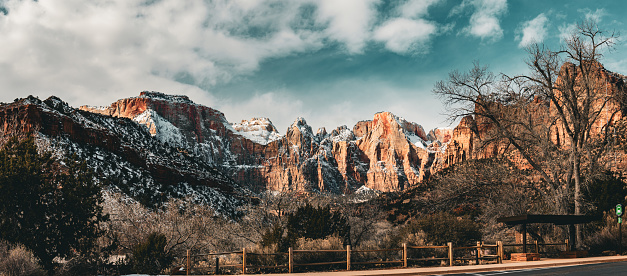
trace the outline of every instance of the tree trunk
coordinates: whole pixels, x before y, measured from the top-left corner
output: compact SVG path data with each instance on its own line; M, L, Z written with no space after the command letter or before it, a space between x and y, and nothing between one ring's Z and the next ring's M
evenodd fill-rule
M580 157L577 151L577 147L573 145L573 166L574 188L574 215L581 215L581 209L582 205L581 200L581 184L580 173L581 175L580 168ZM581 247L581 242L582 238L580 225L578 223L576 226L576 239L574 242L575 247L578 249Z

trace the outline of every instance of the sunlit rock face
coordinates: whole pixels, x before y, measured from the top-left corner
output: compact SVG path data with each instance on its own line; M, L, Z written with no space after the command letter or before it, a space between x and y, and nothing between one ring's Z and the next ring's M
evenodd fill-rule
M436 139L440 141L448 141L443 154L438 160L444 161L436 166L440 169L468 159L490 158L504 153L521 168L526 169L531 168L521 155L505 141L480 147L482 141L494 127L490 120L484 117L474 118L469 116L462 119L458 126L454 128L448 140L445 135ZM591 113L597 114L596 119L592 125L589 133L590 137L599 138L607 134L611 136L615 134L604 132L609 127L624 119L624 115L627 110L627 77L607 70L597 63L592 66L592 77L589 81L594 99L589 109ZM524 115L536 124L550 126L549 133L551 142L560 147L570 148L570 140L558 114L555 103L535 97L530 104L531 111ZM624 171L627 167L627 156L617 151L612 157L604 162L611 162L611 168L618 171ZM566 63L561 67L561 72L556 85L560 85L563 81L563 74L568 70L574 73L576 80L581 81L581 74L573 64ZM504 106L497 106L497 108L508 109ZM560 93L557 89L555 92L558 96Z
M313 192L350 193L363 186L382 191L393 191L402 190L419 183L433 172L432 163L442 163L436 160L443 153L453 130L435 129L428 135L421 126L387 112L375 114L373 120L360 122L351 129L345 126L338 127L329 133L323 127L314 133L304 118L297 118L282 136L268 118L254 118L236 123L228 123L222 112L194 103L185 96L176 96L153 92L142 92L140 96L120 100L107 107L81 107L82 110L109 116L129 118L141 125L156 139L171 146L195 152L207 162L217 166L236 182L255 191L263 190Z
M205 172L204 179L209 179L206 175L217 174L225 183L208 185L227 190L244 189L255 192L267 191L286 191L334 193L351 193L364 186L370 189L382 191L400 191L419 184L442 167L470 157L471 131L466 125L471 124L472 118L465 120L455 129L434 129L427 133L420 125L406 120L388 112L377 113L371 120L358 122L354 127L341 126L329 131L323 128L314 132L304 118L297 118L282 136L268 118L254 118L234 123L228 122L224 114L215 109L197 104L185 96L169 95L157 92L142 92L139 96L119 100L106 107L83 106L76 110L56 98L46 99L48 109L58 109L68 114L82 114L86 119L55 117L37 126L22 124L23 129L16 132L28 132L37 129L56 137L67 137L74 143L89 145L119 156L135 166L144 167L155 160L169 160L150 167L151 179L174 185L182 174L186 183L201 183L185 171ZM148 142L162 148L162 152L146 150L142 143ZM186 169L186 160L199 164L197 170ZM118 142L137 135L143 137L134 142ZM119 123L131 128L120 134L115 133L122 128ZM465 146L450 147L453 141ZM28 111L27 104L23 104L22 114ZM6 118L14 115L6 108ZM99 118L103 123L94 123L92 118ZM42 117L41 114L26 117Z

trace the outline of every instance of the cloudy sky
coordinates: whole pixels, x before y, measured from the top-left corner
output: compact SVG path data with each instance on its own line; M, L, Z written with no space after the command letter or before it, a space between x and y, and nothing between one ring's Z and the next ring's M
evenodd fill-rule
M96 0L0 0L0 102L7 102L29 95L45 98L54 94L76 107L83 105L108 105L118 99L135 96L145 90L188 95L193 101L221 110L231 123L257 116L270 117L281 133L300 115L314 128L325 127L329 130L340 125L353 126L357 121L371 119L375 112L387 111L423 125L426 130L446 125L443 105L431 92L434 82L445 79L450 70L470 68L474 59L489 65L493 71L511 74L526 72L524 46L534 42L542 42L554 48L559 47L560 38L573 29L575 23L584 19L598 19L602 28L627 34L627 1L583 0L554 1L540 0L415 0L393 1L371 0ZM608 69L627 75L627 49L624 36L612 52L607 53L603 62Z

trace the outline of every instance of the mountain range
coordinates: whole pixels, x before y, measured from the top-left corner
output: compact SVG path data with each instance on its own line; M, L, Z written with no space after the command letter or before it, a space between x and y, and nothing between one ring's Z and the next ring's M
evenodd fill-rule
M269 118L255 118L234 123L228 122L222 112L209 107L197 104L186 96L144 91L138 96L119 100L106 107L82 106L76 109L54 95L44 100L31 96L0 105L0 144L13 136L34 136L40 150L51 151L58 159L73 154L86 161L109 186L146 203L163 201L172 196L181 197L188 196L199 202L211 205L218 212L232 212L237 203L264 191L316 193L349 194L365 190L373 190L385 192L402 191L419 184L441 169L469 158L481 158L495 155L498 148L475 150L484 128L477 125L480 118L464 117L455 129L435 129L427 132L418 124L386 112L375 113L372 119L358 122L352 128L341 126L329 132L323 128L313 131L304 118L297 118L282 136ZM614 91L625 91L625 76L603 71L599 76ZM623 109L622 102L606 108Z

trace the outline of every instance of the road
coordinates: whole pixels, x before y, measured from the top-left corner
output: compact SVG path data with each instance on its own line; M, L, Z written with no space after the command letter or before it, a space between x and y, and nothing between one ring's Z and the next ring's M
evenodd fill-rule
M616 262L612 263L608 263L585 265L580 265L564 267L554 267L538 268L514 270L471 273L447 274L447 276L455 275L462 276L472 276L470 275L483 276L501 275L506 276L523 276L530 275L537 276L562 275L585 276L593 275L594 276L604 276L627 275L627 262Z

